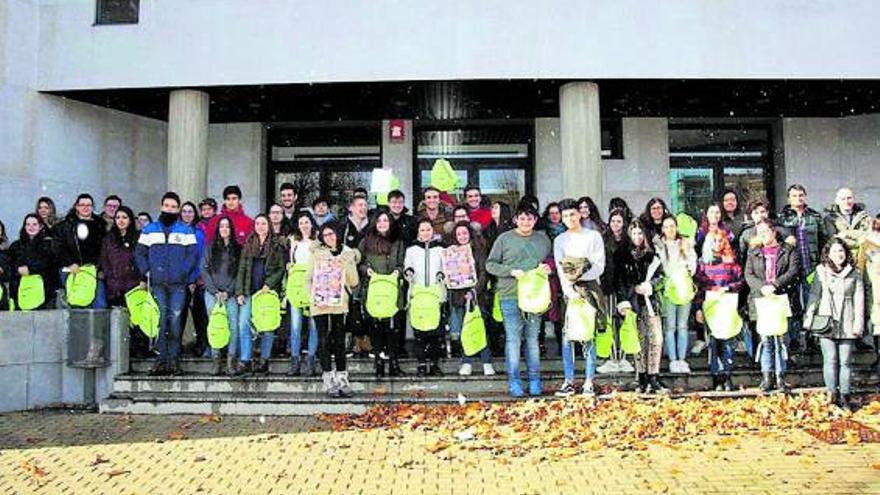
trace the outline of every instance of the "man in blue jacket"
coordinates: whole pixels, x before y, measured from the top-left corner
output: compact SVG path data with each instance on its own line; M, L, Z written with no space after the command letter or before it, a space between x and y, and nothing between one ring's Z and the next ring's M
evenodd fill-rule
M136 250L136 263L139 271L145 280L149 280L151 292L156 301L160 311L160 319L158 339L159 357L150 371L150 375L181 375L179 364L182 327L181 316L185 301L186 290L194 285L196 281L198 261L198 248L196 235L193 228L183 223L179 218L180 204L180 197L175 192L167 192L162 198L161 211L159 219L147 225L141 233ZM140 286L147 287L146 281L142 281Z

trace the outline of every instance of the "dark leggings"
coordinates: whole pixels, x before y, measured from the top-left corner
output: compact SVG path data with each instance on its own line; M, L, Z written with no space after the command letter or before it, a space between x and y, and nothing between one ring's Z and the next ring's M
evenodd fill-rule
M335 359L336 371L341 372L346 371L345 340L345 314L331 314L329 315L320 315L315 317L319 335L319 348L318 352L322 370L328 372L332 370L331 363L331 356Z
M368 318L371 331L371 342L374 353L385 352L389 357L393 358L397 357L399 350L399 335L400 331L397 325L399 321L395 318L381 319Z
M442 334L440 330L426 331L414 330L416 341L416 356L419 363L424 363L430 360L434 361L440 358L440 344Z

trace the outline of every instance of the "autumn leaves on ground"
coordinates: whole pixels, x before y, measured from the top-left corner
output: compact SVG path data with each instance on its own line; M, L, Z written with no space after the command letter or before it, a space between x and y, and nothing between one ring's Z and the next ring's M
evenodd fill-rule
M561 400L534 400L502 404L470 403L452 406L409 404L378 406L361 415L330 415L318 417L125 416L56 412L34 412L0 415L0 495L24 493L112 493L135 494L230 493L331 493L394 494L471 492L512 494L559 493L815 493L880 493L880 396L863 397L861 408L854 414L826 405L822 395L776 395L756 398L713 400L696 398L642 397L623 392L605 400L577 397Z

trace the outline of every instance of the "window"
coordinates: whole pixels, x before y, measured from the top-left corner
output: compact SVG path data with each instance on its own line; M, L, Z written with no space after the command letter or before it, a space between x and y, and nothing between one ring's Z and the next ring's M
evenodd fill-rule
M669 181L671 200L670 208L675 212L684 211L696 218L713 202L719 200L725 189L735 190L740 198L740 207L744 208L749 201L762 198L772 201L772 145L770 137L770 127L766 125L744 125L735 124L708 126L683 125L669 126L670 170Z
M301 206L311 206L312 201L320 196L328 199L331 209L339 213L345 210L355 188L361 187L369 189L373 169L382 167L379 123L365 123L351 122L344 125L324 126L320 124L302 127L278 125L269 130L269 156L270 170L269 179L270 201L278 201L280 185L288 181L294 184Z
M600 123L601 141L601 159L623 159L622 138L622 119L618 118L616 119L602 119Z
M115 24L137 24L139 20L139 0L97 0L96 9L96 24L100 25Z
M514 206L523 195L532 191L533 154L533 127L526 123L505 123L488 122L476 124L443 126L424 126L416 129L416 157L415 164L419 185L416 195L421 197L421 190L429 185L431 170L435 161L441 157L449 161L459 177L458 189L448 192L459 199L463 199L463 188L468 185L477 185L489 201L500 200Z

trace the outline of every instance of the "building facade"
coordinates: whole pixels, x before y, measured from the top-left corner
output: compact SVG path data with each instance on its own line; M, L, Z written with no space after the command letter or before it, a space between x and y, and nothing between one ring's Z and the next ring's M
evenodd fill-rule
M669 200L674 209L696 212L729 187L749 198L765 196L782 205L786 184L804 183L815 207L831 203L835 188L850 184L873 212L880 204L880 45L874 29L880 5L871 1L791 0L777 1L521 1L375 2L259 0L0 0L0 217L12 231L39 195L51 196L65 211L79 192L120 195L134 210L156 211L161 193L170 187L189 200L218 195L225 184L240 184L249 212L266 207L283 181L295 182L306 200L323 195L343 205L354 186L366 186L373 168L393 168L410 203L417 201L434 159L448 158L465 183L478 184L490 197L505 199L532 192L544 203L565 196L591 196L601 205L620 195L638 210L653 195Z

